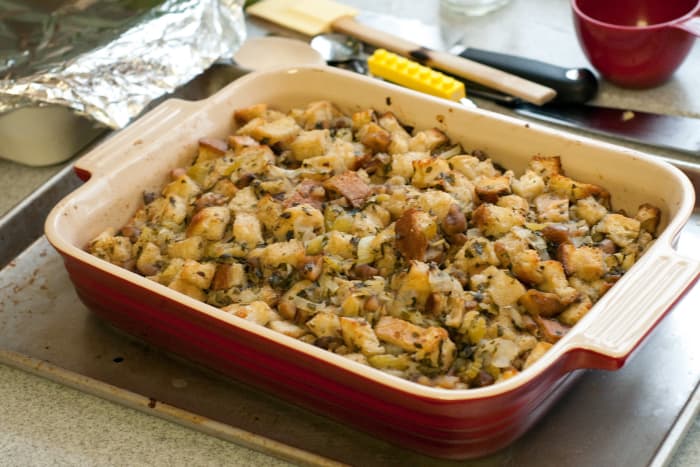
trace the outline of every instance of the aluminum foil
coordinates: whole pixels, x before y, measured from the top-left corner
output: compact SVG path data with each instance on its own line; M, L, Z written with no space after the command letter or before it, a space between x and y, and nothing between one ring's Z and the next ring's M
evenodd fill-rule
M245 38L246 33L243 12L243 0L85 0L45 1L0 0L0 113L28 106L58 105L67 107L110 128L123 128L150 103L191 80L220 58L231 58Z

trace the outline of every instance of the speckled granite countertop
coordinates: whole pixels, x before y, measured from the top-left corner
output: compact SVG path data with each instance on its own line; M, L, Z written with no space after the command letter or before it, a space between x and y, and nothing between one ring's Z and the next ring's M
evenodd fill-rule
M95 397L0 364L0 465L286 465L283 461ZM441 18L435 2L388 1L354 0L347 2L368 10L405 16L443 27L443 39L451 41L463 33L463 42L477 47L519 54L568 66L589 66L576 45L567 0L537 0L538 14L531 13L536 2L515 0L507 7L486 17L458 21ZM673 79L665 85L649 91L628 91L603 83L597 102L606 105L700 117L700 88L696 85L700 72L700 45L696 44L689 58ZM4 216L9 210L68 163L42 168L30 168L0 159L0 185L4 188L0 201L0 216ZM700 417L696 417L670 463L672 467L700 466ZM693 158L657 150L663 156L693 162ZM528 28L523 27L522 18L528 18Z

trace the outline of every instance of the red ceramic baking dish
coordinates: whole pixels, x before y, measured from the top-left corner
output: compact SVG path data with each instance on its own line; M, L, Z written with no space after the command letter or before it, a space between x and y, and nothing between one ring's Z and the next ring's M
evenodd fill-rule
M699 262L681 257L671 248L676 236L689 217L694 205L694 191L688 179L676 168L644 154L541 127L526 122L417 93L372 79L323 66L254 73L237 81L206 100L192 103L176 100L166 102L80 159L74 168L88 182L57 204L46 221L46 237L64 257L66 267L81 299L95 313L118 328L163 349L408 448L442 458L469 458L485 455L509 444L537 421L583 369L619 369L695 279L700 271ZM572 330L534 364L510 379L479 389L450 390L419 385L339 356L229 314L90 255L84 249L89 241L108 227L121 228L140 205L143 191L163 187L171 169L190 163L201 137L224 137L232 131L232 110L257 103L267 103L283 111L321 99L331 100L347 113L370 107L383 111L391 110L404 123L420 128L438 127L466 147L484 150L498 163L521 173L532 155L560 155L568 176L604 186L611 192L614 207L632 212L644 201L654 204L662 210L662 223L657 241Z

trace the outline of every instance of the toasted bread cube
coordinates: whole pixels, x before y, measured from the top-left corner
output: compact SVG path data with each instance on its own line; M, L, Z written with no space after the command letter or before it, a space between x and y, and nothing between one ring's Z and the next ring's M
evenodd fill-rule
M308 130L317 129L327 129L333 127L333 121L341 115L337 108L330 102L325 100L309 103L303 114L304 129Z
M424 306L432 290L430 283L430 270L429 265L421 261L411 261L409 271L403 278L397 294L397 301L401 304L412 304L418 307Z
M233 304L223 307L222 310L226 311L246 320L264 326L273 320L279 318L277 314L268 304L263 301L256 300L248 304Z
M568 197L572 202L581 199L586 198L591 196L597 198L608 199L610 196L608 192L598 185L590 184L574 180L561 174L553 174L549 180L549 187L551 191L557 194Z
M224 176L227 169L230 165L230 158L220 158L217 160L206 160L197 163L189 167L186 172L197 184L200 187L204 190L209 190L218 181ZM221 167L221 172L217 171L217 167Z
M274 231L275 237L279 240L289 240L293 238L301 240L307 240L325 232L325 220L323 214L319 210L308 204L300 204L285 209L281 214Z
M355 167L357 160L355 153L355 146L351 143L337 139L329 145L326 153L320 156L311 157L302 161L302 168L312 170L322 177L324 177L331 173L340 174Z
M540 263L542 270L542 281L537 284L539 290L556 293L562 300L565 305L570 304L579 297L578 291L569 285L563 266L560 262L552 260L547 260Z
M444 371L450 368L455 359L457 352L456 346L449 337L448 331L441 327L431 326L427 330L422 340L422 347L414 354L414 359L423 364L427 364L433 368L438 368Z
M240 181L252 176L256 176L265 173L268 169L275 161L275 157L273 151L267 146L253 146L247 147L239 151L234 159L224 172L224 175L230 176L232 183L240 183Z
M410 138L409 134L406 130L401 124L396 117L392 112L386 112L378 118L378 122L381 127L388 131L393 135L398 134ZM366 121L369 122L370 120Z
M542 268L540 258L537 252L532 249L524 249L514 254L512 261L512 272L517 278L529 284L539 284L543 279Z
M280 216L284 209L282 203L276 200L269 195L264 195L257 204L257 209L254 211L257 217L267 230L273 231L276 226Z
M471 274L478 273L487 267L499 264L499 259L495 252L494 243L483 237L468 238L461 248L454 256L453 265L461 270Z
M334 255L345 259L349 259L354 257L355 246L353 244L354 237L350 234L332 229L327 235L327 242L323 249L323 252L328 255Z
M413 167L414 171L412 179L412 184L418 188L422 188L443 187L446 183L445 178L451 173L448 162L444 159L434 158L429 158L413 161Z
M471 208L476 198L476 193L474 190L474 184L466 177L460 173L454 171L449 173L447 178L445 180L445 184L443 188L461 205Z
M352 115L352 127L353 131L357 132L363 127L368 124L372 122L376 122L376 115L374 110L370 109L360 111L356 112Z
M114 229L107 229L90 242L88 249L92 254L110 262L124 267L130 262L132 255L132 243L128 237L114 235Z
M214 138L201 138L198 143L198 154L194 164L206 161L218 159L224 156L228 149L228 145L226 141Z
M176 277L176 278L187 282L201 289L205 289L209 287L216 271L216 263L201 263L197 261L187 259Z
M436 368L446 368L450 366L455 357L455 347L444 328L432 327L423 328L407 321L389 316L381 317L375 328L376 335L382 340L397 346L408 352L415 353L416 360Z
M184 173L166 185L162 191L163 197L167 198L171 196L177 196L185 200L188 200L198 195L201 191L201 189L197 183L185 173Z
M490 160L483 161L471 155L458 155L449 159L449 164L450 168L460 173L470 180L475 180L478 176L494 177L499 176L500 172L494 167Z
M449 194L443 191L434 189L427 189L419 193L416 202L416 207L421 210L428 213L434 217L438 223L442 223L451 211L455 205L455 209L460 209L459 206L455 202L455 198Z
M341 324L338 315L332 312L320 311L305 323L306 325L316 337L341 337Z
M269 322L267 326L271 329L282 334L295 338L299 338L308 333L304 328L293 323L288 321L276 319Z
M250 106L245 108L241 108L234 111L234 119L237 124L242 125L246 124L255 118L259 118L264 116L268 109L268 105L263 103Z
M389 174L391 176L398 176L409 179L414 175L414 162L430 158L429 154L422 152L403 152L396 154L392 154L391 167Z
M171 195L167 197L157 199L147 206L147 210L150 220L161 223L166 228L176 231L180 231L184 226L187 215L188 202L183 198L176 195Z
M517 195L511 194L499 197L496 203L497 206L509 208L524 215L528 214L529 208L529 204L526 198Z
M250 147L255 147L260 145L258 141L249 136L245 135L230 135L228 138L228 143L231 148L236 153L245 148Z
M155 244L149 241L141 250L136 262L136 269L142 274L146 276L152 276L158 273L163 265L164 259L161 254L160 248Z
M472 214L472 221L487 237L499 237L510 231L513 227L523 225L526 219L521 213L509 208L502 207L490 204L481 204Z
M552 347L552 343L546 342L538 342L535 346L530 352L523 366L523 370L533 364L545 354L547 350L548 350Z
M395 222L395 245L397 249L405 258L410 259L424 260L428 244L438 233L437 225L432 217L425 212L414 209L409 209Z
M176 278L166 285L172 289L182 293L194 299L201 301L206 301L206 294L203 289L192 283L188 281L176 276Z
M564 310L565 306L560 297L554 293L550 292L544 292L534 289L530 289L520 297L519 302L531 316L541 316L548 318L558 315L560 313Z
M234 196L238 189L233 182L229 179L221 179L209 190L213 193L219 194L230 200Z
M587 197L576 201L575 209L574 211L576 216L586 221L586 222L590 227L598 223L608 212L607 208L592 197Z
M591 281L584 281L584 280L574 276L569 279L570 284L579 292L579 297L585 296L593 302L595 302L601 298L612 286L614 284L614 280L599 279Z
M478 158L468 155L458 155L448 159L450 169L457 171L466 177L470 180L475 180L479 175L477 168L480 162ZM499 174L494 174L492 175L496 176Z
M169 285L176 277L178 275L184 264L185 260L180 258L171 258L164 270L155 276L152 276L156 281L164 285Z
M446 144L449 140L445 133L435 127L431 129L423 130L416 133L409 141L409 150L414 151L431 152L437 148Z
M204 208L195 214L192 218L186 232L188 237L199 236L207 240L217 241L222 239L231 218L230 209L226 206L214 206Z
M563 171L560 156L555 156L551 157L545 156L533 156L529 164L530 169L546 181L549 181L550 177L558 174L563 175Z
M599 223L594 227L596 231L606 234L616 245L623 248L632 244L639 236L641 225L640 221L617 213L609 213L603 217Z
M408 352L415 352L421 347L423 338L425 334L426 329L404 320L390 316L384 316L377 323L374 328L377 335L381 340L397 346Z
M246 280L244 265L237 263L228 264L226 263L222 263L217 265L216 271L211 286L212 290L225 290L234 287L239 287L245 284Z
M245 248L251 249L263 242L262 227L260 222L256 215L252 213L242 212L236 215L234 220L232 232L235 241Z
M659 223L661 215L660 211L658 208L647 203L640 205L634 219L639 220L641 229L652 234L656 233Z
M198 261L202 258L204 249L204 242L201 236L192 236L190 237L170 244L167 249L168 256L175 258L189 259Z
M587 296L583 296L583 298L571 304L558 316L558 320L564 324L570 326L572 326L579 322L588 312L592 308L592 303Z
M299 126L292 117L284 117L273 121L264 123L253 128L250 132L250 136L263 144L272 145L279 143L291 143L301 130Z
M391 142L391 134L376 123L370 122L360 128L357 133L358 140L366 147L375 152L387 152L389 146Z
M258 204L257 196L253 187L249 186L237 191L231 200L228 205L229 209L236 214L240 212L250 212L255 211Z
M313 130L303 131L297 135L296 139L290 144L290 148L295 159L299 161L312 157L323 155L330 143L330 135L329 130L325 129L320 130Z
M489 284L486 290L494 302L500 307L509 306L515 304L526 291L525 287L515 278L511 276L503 270L499 269L494 266L490 266L480 273L490 277Z
M285 264L291 265L295 269L300 265L306 256L305 249L303 243L297 240L293 240L286 242L278 242L266 246L259 251L261 266L273 269Z
M410 135L399 133L391 133L391 141L387 149L387 153L391 155L400 154L404 154L409 152Z
M342 336L347 346L351 349L358 349L365 356L380 354L385 352L385 350L371 326L364 318L339 317Z
M265 119L261 117L255 117L248 121L242 126L236 130L235 134L238 136L247 136L251 137L256 141L260 142L258 138L255 136L255 132L261 127L267 123Z
M579 277L584 280L588 281L598 279L604 275L606 271L606 266L603 253L600 249L584 245L578 248L571 244L562 244L559 248L559 253L561 257L561 261L567 274Z
M515 194L531 201L544 192L546 185L543 178L533 170L526 170L524 174L518 179L513 179L511 182L512 189Z
M475 182L475 190L478 196L481 201L496 204L500 197L511 194L510 177L505 175L499 175L501 176L489 177L480 177Z
M536 197L534 201L538 217L538 221L543 223L552 222L567 222L569 219L569 199L566 197L552 193L545 193Z
M526 240L512 233L508 233L494 242L494 250L502 267L510 267L516 263L516 255L530 248ZM538 255L535 261L540 261Z

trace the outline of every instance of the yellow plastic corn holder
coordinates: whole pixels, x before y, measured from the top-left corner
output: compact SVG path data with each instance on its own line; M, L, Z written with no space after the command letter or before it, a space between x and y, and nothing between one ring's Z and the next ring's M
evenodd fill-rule
M453 78L383 49L377 49L368 59L368 67L371 74L405 87L432 95L456 101L466 97L464 83Z

